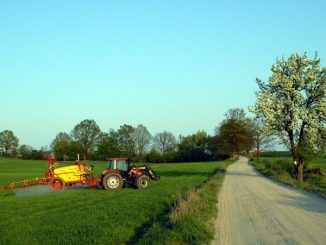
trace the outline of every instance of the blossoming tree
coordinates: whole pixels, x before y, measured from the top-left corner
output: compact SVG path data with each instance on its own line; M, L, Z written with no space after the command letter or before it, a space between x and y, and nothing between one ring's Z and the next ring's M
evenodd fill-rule
M306 54L303 55L293 54L286 61L284 58L278 59L272 67L272 73L267 83L257 78L257 82L259 89L256 93L257 99L254 107L250 108L250 111L255 113L257 118L261 119L263 123L263 130L267 133L272 133L278 136L282 141L290 150L292 154L296 176L299 181L303 181L303 169L307 156L311 154L316 154L325 149L326 133L325 127L326 117L326 67L321 67L320 62L316 55L313 59L309 59Z

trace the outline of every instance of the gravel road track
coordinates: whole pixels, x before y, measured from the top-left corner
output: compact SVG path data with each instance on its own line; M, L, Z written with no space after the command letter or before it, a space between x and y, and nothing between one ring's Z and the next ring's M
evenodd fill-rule
M217 239L212 243L224 245L233 244L237 245L246 244L316 244L326 245L326 199L315 194L299 190L271 180L261 175L250 166L246 158L242 158L228 167L227 172L219 198L219 215L216 226L217 228Z

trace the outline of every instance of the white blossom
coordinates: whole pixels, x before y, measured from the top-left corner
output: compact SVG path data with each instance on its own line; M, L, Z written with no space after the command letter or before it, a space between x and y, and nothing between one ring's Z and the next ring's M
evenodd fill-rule
M288 60L278 59L272 67L272 74L267 83L257 78L257 83L260 91L256 92L257 100L254 107L249 108L250 111L255 113L257 117L263 121L263 132L270 134L275 134L290 148L289 134L293 134L294 151L303 146L314 153L325 150L325 138L326 132L325 128L326 114L326 67L320 67L320 61L317 57L309 60L306 54L302 56L294 54Z

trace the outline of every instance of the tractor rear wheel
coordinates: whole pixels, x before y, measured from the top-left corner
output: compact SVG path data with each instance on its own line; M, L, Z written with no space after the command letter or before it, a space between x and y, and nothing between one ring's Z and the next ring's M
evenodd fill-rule
M59 177L55 177L51 179L50 182L49 181L51 187L56 190L60 190L65 189L66 185L65 181L61 178Z
M123 184L123 180L120 174L118 173L107 173L103 178L102 184L105 190L111 190L118 189L122 188Z
M149 177L145 175L139 175L141 176L137 176L135 180L135 185L137 189L147 188L149 185L149 181L150 183Z

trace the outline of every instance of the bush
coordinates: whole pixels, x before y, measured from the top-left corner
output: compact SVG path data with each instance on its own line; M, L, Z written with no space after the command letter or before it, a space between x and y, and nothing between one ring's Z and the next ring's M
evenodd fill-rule
M272 166L270 162L268 161L267 161L264 163L265 167L265 168L270 169L272 169Z
M287 160L283 159L285 160L279 160L275 162L277 163L272 164L271 169L275 171L279 174L281 174L285 172L289 173L293 170L293 166L292 163Z
M163 162L175 162L177 156L177 152L173 150L172 151L166 152L163 156Z
M286 172L290 174L292 172L293 168L292 162L286 159L278 160L275 162L265 159L260 159L257 163L264 166L265 169L268 169L274 171L278 174L282 174L282 173Z
M321 193L325 195L326 193L326 177L322 174L323 166L317 165L317 168L309 168L305 163L304 168L304 182L302 183L296 180L296 175L293 162L292 163L292 158L274 159L267 159L262 158L257 161L251 162L255 169L264 175L280 181L291 185L297 187L315 192Z
M269 160L264 159L260 159L256 162L259 164L263 165L265 167L263 168L271 169L271 164Z
M262 174L269 177L269 176L273 176L274 175L273 171L272 171L269 169L262 169L261 172Z
M162 156L159 152L154 149L153 148L147 156L147 161L150 163L159 163L163 162Z

